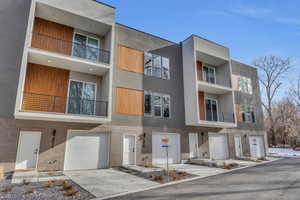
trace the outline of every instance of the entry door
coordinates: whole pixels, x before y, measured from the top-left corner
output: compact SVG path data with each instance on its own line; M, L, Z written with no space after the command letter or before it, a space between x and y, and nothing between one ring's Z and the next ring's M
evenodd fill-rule
M135 163L135 136L128 136L128 135L124 137L123 150L123 165L134 165Z
M21 131L20 133L19 140L17 156L16 163L16 169L34 169L37 167L37 163L39 151L40 144L41 132L37 132Z
M199 149L198 138L198 134L196 133L189 133L189 142L190 154L190 158L199 158Z
M241 137L239 136L235 136L234 139L235 143L235 147L236 157L241 158L243 156L242 149Z

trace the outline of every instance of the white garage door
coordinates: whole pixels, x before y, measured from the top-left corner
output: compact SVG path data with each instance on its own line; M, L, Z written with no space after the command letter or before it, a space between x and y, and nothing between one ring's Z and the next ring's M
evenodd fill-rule
M264 145L263 137L261 136L249 136L249 140L250 148L251 158L258 159L256 158L261 158L265 156Z
M219 160L228 159L228 148L227 137L224 135L209 135L209 142L210 158L213 159Z
M109 147L108 142L108 134L102 133L101 134L97 133L75 132L69 132L67 137L66 146L65 159L64 166L64 170L84 170L89 169L108 168L108 151Z
M162 146L161 138L169 138L168 156L168 160L170 164L180 163L180 135L178 134L169 134L157 133L152 135L152 163L155 164L166 164L167 160L166 148Z

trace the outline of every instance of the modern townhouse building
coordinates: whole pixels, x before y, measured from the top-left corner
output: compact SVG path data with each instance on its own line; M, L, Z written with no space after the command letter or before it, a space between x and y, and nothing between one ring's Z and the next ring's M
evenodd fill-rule
M206 158L217 159L237 158L247 156L256 158L265 156L266 138L264 129L257 72L255 68L231 59L230 49L195 35L191 36L179 44L126 26L115 22L115 8L92 0L29 0L13 2L6 0L0 3L5 10L0 19L8 28L1 31L1 54L0 75L1 79L0 132L0 167L4 167L5 171L30 169L47 170L75 170L104 168L125 165L137 165L145 163L162 164L166 162L166 151L162 144L162 138L169 138L169 163L180 163L185 160Z

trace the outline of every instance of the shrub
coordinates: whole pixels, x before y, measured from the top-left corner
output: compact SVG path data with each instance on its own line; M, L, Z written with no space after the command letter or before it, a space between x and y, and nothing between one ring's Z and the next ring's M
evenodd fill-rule
M2 191L4 193L11 193L13 188L11 187L13 186L9 186L5 187Z
M53 183L50 181L44 183L41 185L45 188L49 188L53 187Z
M77 194L78 192L78 190L76 188L72 187L71 188L67 190L64 194L66 196L73 196Z
M25 194L33 194L37 193L36 190L32 189L30 189L26 191Z

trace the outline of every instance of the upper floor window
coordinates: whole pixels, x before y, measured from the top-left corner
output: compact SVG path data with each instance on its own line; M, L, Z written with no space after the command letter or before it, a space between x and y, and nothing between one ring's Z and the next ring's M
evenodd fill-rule
M150 92L152 91L144 91L144 112L145 116L152 116L157 117L170 118L170 106L171 100L170 95L155 93Z
M162 78L168 80L170 79L170 73L169 64L170 66L169 58L164 57L146 52L145 51L144 58L144 74L150 76L154 76L160 78Z
M251 105L242 105L241 112L242 110L242 118L243 122L254 123L255 123L255 118L254 107Z
M239 91L250 94L252 94L252 90L251 79L243 76L239 76L238 79L238 87Z
M215 72L215 68L210 66L203 66L203 80L209 83L215 84L216 82Z
M205 101L205 108L206 120L209 121L218 121L218 111L217 100L206 98Z
M73 50L73 54L71 55L78 57L90 60L96 62L98 61L99 55L99 50L100 42L98 39L85 35L77 33L75 33L74 36Z

